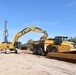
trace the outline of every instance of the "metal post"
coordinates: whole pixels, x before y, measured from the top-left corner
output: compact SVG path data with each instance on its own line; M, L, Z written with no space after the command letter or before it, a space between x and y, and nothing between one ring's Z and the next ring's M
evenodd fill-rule
M4 27L4 42L8 42L7 38L8 36L7 24L7 22L9 21L5 20Z

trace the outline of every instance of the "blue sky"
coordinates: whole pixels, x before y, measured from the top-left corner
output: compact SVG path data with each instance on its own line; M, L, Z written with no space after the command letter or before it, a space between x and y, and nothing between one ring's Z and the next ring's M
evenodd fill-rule
M53 37L57 35L65 35L71 37L76 36L76 0L0 0L0 39L1 37L0 42L4 41L3 40L3 33L4 21L7 20L8 20L7 27L9 34L8 40L11 41L13 41L14 37L15 37L16 33L20 31L28 26L33 26L38 27L42 29L47 31L49 35L49 37ZM38 40L43 34L42 33L32 32L32 31L19 38L19 42L20 41L24 43L30 39Z

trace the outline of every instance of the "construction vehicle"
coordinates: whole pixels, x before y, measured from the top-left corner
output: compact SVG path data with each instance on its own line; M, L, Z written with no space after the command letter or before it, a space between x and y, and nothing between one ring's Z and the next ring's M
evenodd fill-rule
M76 44L72 42L69 41L67 36L57 36L54 38L49 38L45 40L41 40L41 39L37 41L33 41L32 43L33 47L33 54L43 55L47 55L46 54L50 56L59 57L68 58L72 59L76 59L76 54L73 54L74 53L76 53ZM70 55L71 53L72 53L72 55ZM66 55L67 54L69 55Z
M19 50L21 43L22 42L18 42L18 39L25 34L31 31L39 32L44 34L45 37L47 35L48 36L47 32L46 31L36 27L30 26L28 26L28 27L17 33L13 41L11 42L9 42L5 41L7 42L2 42L0 45L0 49L3 50L4 49L6 53L10 53L10 51L15 51L17 53L21 53L21 50Z

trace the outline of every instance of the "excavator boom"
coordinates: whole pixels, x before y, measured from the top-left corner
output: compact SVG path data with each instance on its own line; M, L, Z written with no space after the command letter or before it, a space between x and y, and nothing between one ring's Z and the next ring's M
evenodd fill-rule
M40 32L40 33L44 33L44 38L45 36L48 37L48 33L46 31L39 28L38 27L28 26L28 27L17 33L12 43L13 47L18 40L19 38L20 37L25 34L31 31Z
M17 33L16 36L15 36L13 41L12 42L8 42L7 40L8 34L4 39L4 43L3 41L0 45L0 50L1 48L0 53L2 49L3 51L4 49L5 53L9 54L11 49L11 52L13 50L17 53L21 53L21 50L19 50L21 46L21 42L18 42L18 39L25 34L31 31L39 32L44 34L43 38L44 37L46 37L47 36L48 38L48 35L46 31L36 27L30 26L28 26L28 27ZM6 29L5 32L6 34ZM6 40L6 41L5 42L5 40Z

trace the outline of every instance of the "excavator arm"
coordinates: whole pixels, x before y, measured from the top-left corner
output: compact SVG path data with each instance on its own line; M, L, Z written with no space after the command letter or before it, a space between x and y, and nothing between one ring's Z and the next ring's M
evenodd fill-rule
M46 31L36 27L30 26L28 26L28 27L17 33L12 43L13 47L18 40L19 38L20 37L25 34L31 31L39 32L44 34L43 38L44 36L44 38L47 37L48 37L48 33Z

